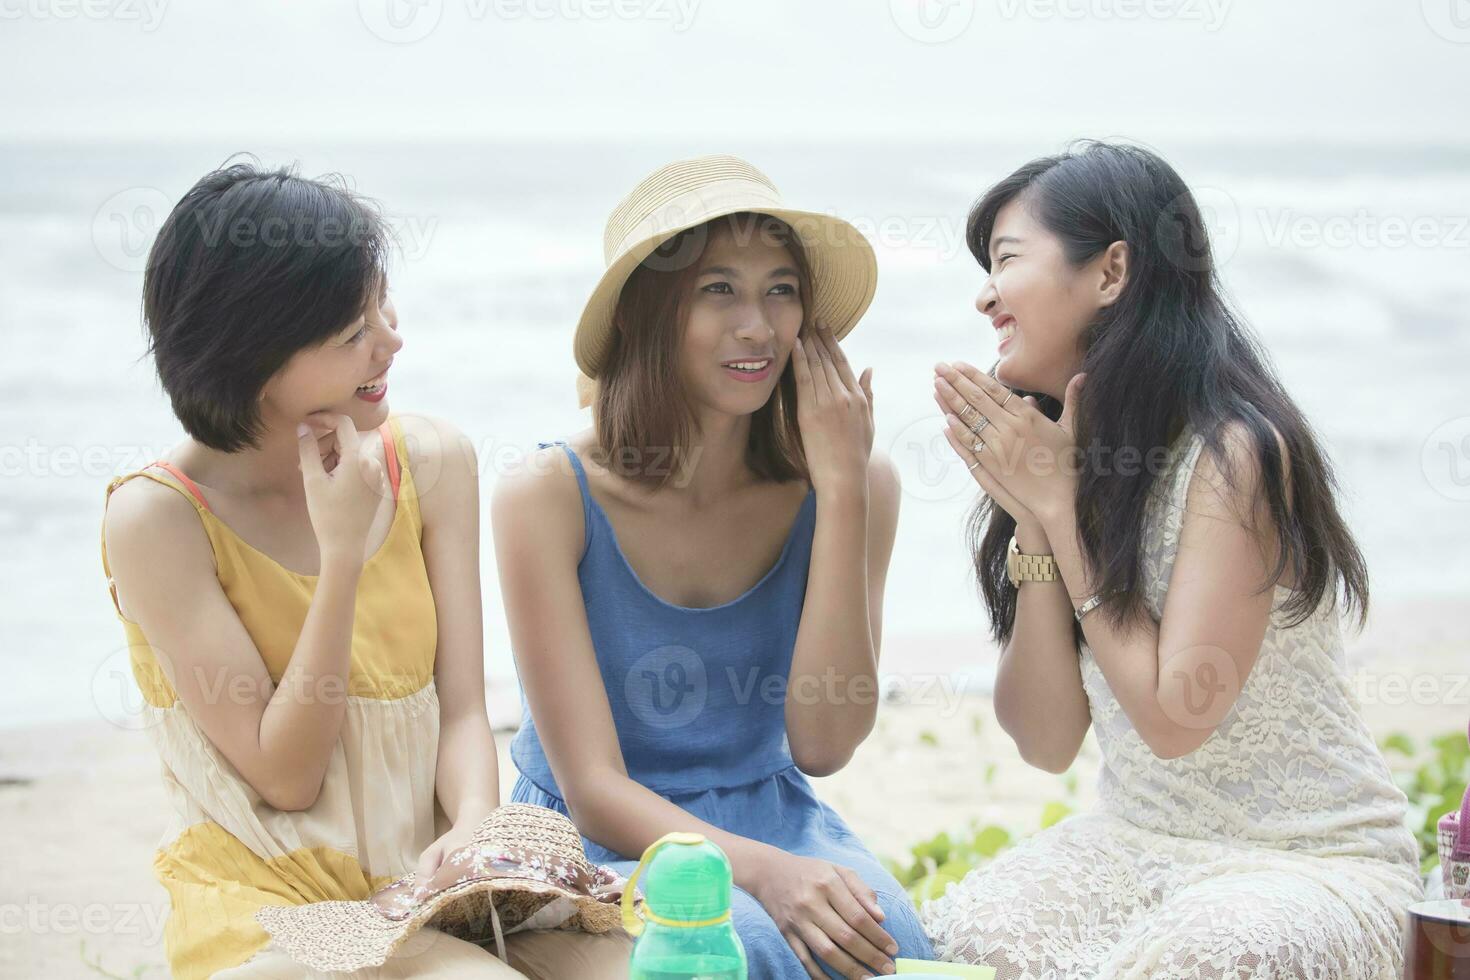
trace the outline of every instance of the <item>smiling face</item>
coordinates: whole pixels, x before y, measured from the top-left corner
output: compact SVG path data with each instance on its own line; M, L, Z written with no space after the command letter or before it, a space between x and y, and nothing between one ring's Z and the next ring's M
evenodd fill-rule
M689 283L684 328L679 345L679 368L685 388L694 402L730 414L749 415L768 403L786 367L804 316L799 270L791 252L763 225L714 223L697 271Z
M318 346L298 351L264 388L261 397L262 416L270 426L281 426L291 431L308 415L317 411L349 415L358 431L369 431L380 426L388 418L387 370L403 341L397 330L399 320L385 284L359 317Z
M1080 369L1084 351L1081 337L1100 309L1117 295L1107 287L1105 263L1111 258L1108 250L1079 267L1068 261L1061 241L1033 217L1022 194L999 210L989 239L991 273L976 300L976 308L990 319L1000 351L996 378L1009 387L1061 396L1070 378Z

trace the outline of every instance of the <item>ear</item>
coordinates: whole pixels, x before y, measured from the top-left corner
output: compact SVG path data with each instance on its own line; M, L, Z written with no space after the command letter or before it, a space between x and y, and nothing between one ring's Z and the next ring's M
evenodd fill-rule
M1117 301L1126 286L1131 256L1128 244L1124 241L1115 241L1109 245L1099 258L1101 276L1099 294L1100 306L1108 306Z

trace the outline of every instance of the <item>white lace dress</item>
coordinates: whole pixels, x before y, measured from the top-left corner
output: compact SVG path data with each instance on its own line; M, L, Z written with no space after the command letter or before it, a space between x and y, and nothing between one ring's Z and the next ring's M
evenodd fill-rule
M1158 759L1134 731L1085 643L1080 651L1082 674L1102 759L1097 810L1073 816L1015 846L922 906L921 917L941 960L995 966L998 980L1057 978L1292 978L1296 980L1396 980L1401 974L1401 922L1406 905L1421 897L1416 843L1405 824L1406 803L1362 718L1348 681L1339 621L1328 594L1309 620L1290 629L1280 608L1290 593L1279 586L1261 652L1232 711L1199 750L1174 760ZM1146 517L1144 574L1147 606L1159 621L1181 531L1184 501L1203 440L1187 428L1173 446Z

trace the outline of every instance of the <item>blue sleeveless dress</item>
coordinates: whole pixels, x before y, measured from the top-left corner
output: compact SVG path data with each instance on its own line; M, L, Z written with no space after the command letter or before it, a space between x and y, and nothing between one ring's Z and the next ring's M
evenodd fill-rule
M591 495L581 461L565 442L558 442L570 457L581 491L586 533L578 571L591 636L627 772L632 779L702 820L727 831L801 855L853 868L876 893L886 918L881 924L899 945L898 956L930 959L933 951L908 896L834 810L819 801L791 757L785 731L785 690L805 595L815 517L816 493L809 490L778 561L754 587L735 600L711 608L687 608L666 602L645 587L624 557L607 516ZM804 969L762 906L746 890L734 889L733 923L746 949L753 980L805 977ZM528 705L523 701L523 722L510 753L520 773L511 799L569 813L541 745ZM588 859L629 875L640 856L616 853L584 837Z

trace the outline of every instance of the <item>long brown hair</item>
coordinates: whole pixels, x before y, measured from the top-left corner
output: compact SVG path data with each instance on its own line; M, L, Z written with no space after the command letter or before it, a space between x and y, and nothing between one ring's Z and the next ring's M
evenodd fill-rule
M807 330L812 300L810 266L797 235L786 222L764 213L742 212L717 218L673 236L634 270L621 290L613 318L614 332L611 348L599 376L593 410L600 464L651 489L661 489L686 463L694 425L693 409L678 368L679 348L687 320L690 287L699 270L699 259L717 231L727 231L739 241L748 241L754 232L787 249L797 270L798 288L804 311L802 329ZM778 482L809 478L796 413L796 385L789 359L770 399L752 415L745 462L761 479Z

